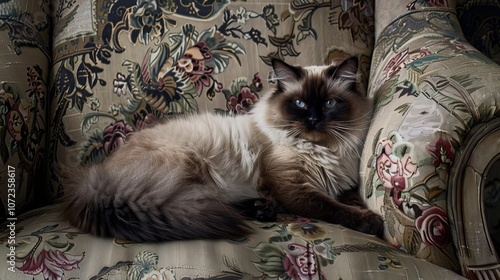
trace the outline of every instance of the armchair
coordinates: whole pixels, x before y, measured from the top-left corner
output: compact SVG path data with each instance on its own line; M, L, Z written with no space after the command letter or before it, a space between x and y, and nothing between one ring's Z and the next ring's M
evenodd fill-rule
M11 0L0 3L0 51L4 67L0 69L0 156L3 162L0 184L1 253L6 261L0 263L0 279L249 279L253 278L316 279L500 279L498 209L500 205L500 155L499 129L500 69L495 39L499 32L485 25L499 19L499 14L484 12L499 8L498 3L475 1L460 2L448 1L261 1L71 0ZM275 223L249 222L255 233L237 240L201 240L158 243L137 243L110 238L99 238L73 228L54 211L53 203L65 190L56 166L100 163L123 144L130 134L167 114L209 110L220 113L245 114L266 90L270 57L277 56L292 64L307 65L329 63L357 54L360 60L359 88L373 98L376 108L360 163L360 191L368 207L382 215L385 222L385 240L306 217L280 215ZM462 33L461 26L465 26L475 45L471 45ZM471 26L488 36L477 37Z

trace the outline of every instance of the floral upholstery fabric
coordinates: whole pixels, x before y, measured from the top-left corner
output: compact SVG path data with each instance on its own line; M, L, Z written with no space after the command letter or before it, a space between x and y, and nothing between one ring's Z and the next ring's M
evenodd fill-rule
M340 1L326 2L304 1L275 1L271 4L261 1L178 1L144 0L97 1L81 0L77 1L61 1L57 7L54 30L53 73L51 107L51 136L48 140L49 169L48 192L57 197L63 191L56 165L94 164L102 161L122 144L130 134L167 114L213 111L224 114L244 114L269 88L267 80L270 69L270 57L277 57L293 64L320 65L355 54L360 56L362 76L360 88L366 89L370 58L373 42L373 3L369 1Z
M38 199L43 196L44 164L47 155L45 149L47 134L47 120L46 116L48 100L50 61L50 22L48 1L30 1L1 1L0 6L0 53L2 66L0 72L0 155L1 159L0 186L0 221L4 221L8 217L12 217L43 202ZM9 184L16 185L12 189ZM9 174L15 175L14 179Z
M451 192L449 186L465 135L478 123L487 123L498 117L499 67L464 40L452 1L378 1L335 0L327 1L297 0L293 1L99 0L8 0L0 2L0 49L4 68L0 68L0 154L3 164L0 193L0 218L7 222L1 227L0 252L7 254L7 262L0 263L0 279L235 279L246 278L317 279L459 279L463 256L455 250L453 210L445 201ZM134 244L121 240L97 238L71 227L48 208L36 208L50 203L65 192L57 167L99 163L121 146L131 134L168 114L210 111L222 114L246 114L269 88L270 57L279 57L291 64L314 65L337 61L355 54L360 60L359 89L368 93L376 102L375 118L367 139L361 167L361 191L371 209L381 212L386 222L386 242L339 226L299 217L283 216L274 224L251 223L256 233L242 240L197 241L150 244ZM487 190L494 194L497 188L493 177ZM500 204L487 200L492 210ZM496 47L491 47L488 54L495 54Z
M456 172L453 168L459 160L459 151L470 130L480 123L486 123L499 116L500 86L500 67L468 43L460 31L458 19L451 6L417 8L410 4L407 13L394 20L378 33L373 58L368 92L376 101L375 115L367 137L361 167L363 181L361 189L371 208L378 208L385 218L386 238L393 246L404 249L411 254L457 271L460 267L452 240L453 235L451 209L448 203L451 190L451 179ZM497 147L491 146L491 155L484 155L487 159L495 157L500 151ZM386 11L382 9L376 11L376 18Z
M5 171L10 166L16 169L16 184L15 215L37 206L47 204L64 192L58 171L58 165L73 166L100 162L121 145L132 132L153 122L164 115L197 111L214 111L226 114L246 113L268 88L267 77L270 70L270 57L278 57L294 64L308 65L329 63L355 54L361 57L360 89L366 89L371 51L373 46L373 2L339 1L320 3L312 1L274 1L271 5L263 1L173 1L151 0L74 0L48 1L9 0L0 3L0 27L2 62L9 67L2 68L1 94L0 153ZM0 190L0 221L7 218L9 199L6 187ZM1 175L1 183L6 186L9 178L6 173ZM54 10L49 14L49 4Z
M17 258L15 272L9 272L6 261L0 263L0 276L4 279L83 279L235 279L413 279L464 279L453 272L419 259L414 258L376 238L335 225L308 219L291 216L280 216L277 223L251 223L251 227L255 229L255 234L238 240L228 240L210 241L203 240L170 242L155 244L136 244L121 240L97 238L87 233L80 232L61 220L48 209L42 209L28 215L28 220L18 222L19 233L16 238L18 246L16 250ZM37 223L29 222L35 218Z

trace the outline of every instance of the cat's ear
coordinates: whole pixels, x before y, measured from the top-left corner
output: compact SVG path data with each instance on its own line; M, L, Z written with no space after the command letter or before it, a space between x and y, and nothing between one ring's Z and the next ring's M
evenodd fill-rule
M341 63L337 66L329 66L327 70L328 76L332 79L340 79L348 83L352 83L355 84L356 82L358 67L358 58L354 56L346 59Z
M292 66L277 58L271 58L271 62L274 73L274 77L277 83L278 89L282 91L289 89L295 85L296 85L299 79L302 75L302 68Z

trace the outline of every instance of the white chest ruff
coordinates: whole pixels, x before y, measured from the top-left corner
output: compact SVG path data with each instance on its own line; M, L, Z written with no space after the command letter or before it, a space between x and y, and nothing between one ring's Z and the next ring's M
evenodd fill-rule
M347 190L351 188L355 185L355 180L349 177L344 161L352 159L342 159L330 149L304 140L297 139L293 145L302 161L307 172L308 180L316 186L327 192L331 196L338 196L343 190Z

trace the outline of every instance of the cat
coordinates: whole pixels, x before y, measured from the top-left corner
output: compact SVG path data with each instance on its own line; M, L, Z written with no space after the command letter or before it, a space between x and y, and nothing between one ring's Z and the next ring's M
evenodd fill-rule
M249 114L232 116L208 113L193 114L177 117L134 133L121 148L100 164L65 171L63 177L64 192L62 212L72 225L99 236L109 236L132 241L162 241L186 239L210 239L237 238L252 233L239 206L242 202L262 199L280 207L288 213L331 222L359 231L380 236L383 230L383 221L379 215L363 207L359 193L344 204L336 198L352 197L358 182L358 165L364 138L370 122L372 111L372 101L356 90L357 58L352 56L338 65L301 67L290 65L278 59L272 59L272 67L275 74L275 86L256 103Z

